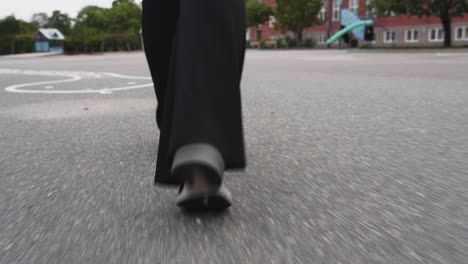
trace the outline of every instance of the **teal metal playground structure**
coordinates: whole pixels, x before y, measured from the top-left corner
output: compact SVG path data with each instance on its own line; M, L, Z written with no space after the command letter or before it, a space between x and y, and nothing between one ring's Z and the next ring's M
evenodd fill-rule
M373 20L365 20L363 21L358 21L351 24L339 31L329 39L326 43L328 44L332 44L334 43L340 38L344 35L353 30L360 27L370 26L374 25Z
M365 40L365 28L368 26L374 26L374 20L361 20L359 16L352 11L348 9L341 9L340 16L340 24L345 27L333 35L326 43L329 45L334 43L346 34L350 32L359 40Z

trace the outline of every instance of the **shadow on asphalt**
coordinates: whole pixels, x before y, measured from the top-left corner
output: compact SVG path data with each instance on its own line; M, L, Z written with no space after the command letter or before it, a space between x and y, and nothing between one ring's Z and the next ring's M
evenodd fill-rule
M214 220L218 221L231 216L231 214L230 209L219 212L214 211L198 210L180 210L180 215L191 218L198 218L205 221Z

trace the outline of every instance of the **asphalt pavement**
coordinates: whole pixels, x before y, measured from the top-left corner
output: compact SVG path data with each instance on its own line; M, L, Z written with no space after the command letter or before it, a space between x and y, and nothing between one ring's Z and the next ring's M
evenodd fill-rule
M373 53L323 50L319 51L248 51L242 87L248 167L245 172L228 173L225 179L235 198L234 207L222 214L191 214L183 212L174 204L177 189L154 187L153 180L159 133L155 124L155 98L143 52L86 56L0 57L0 263L364 263L468 263L468 52Z

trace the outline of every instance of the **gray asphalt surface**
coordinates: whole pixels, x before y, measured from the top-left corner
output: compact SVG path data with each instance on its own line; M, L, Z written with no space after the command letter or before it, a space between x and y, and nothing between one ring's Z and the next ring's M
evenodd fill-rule
M224 214L188 214L180 211L174 203L177 190L152 186L158 137L154 116L156 101L151 87L117 91L113 88L148 84L148 79L130 79L102 73L107 72L135 76L149 77L143 53L100 55L96 56L0 57L0 263L325 263L468 263L468 53L360 53L341 51L248 51L243 86L245 128L249 168L244 172L229 173L225 178L235 197L235 205ZM6 87L37 82L41 84L13 88L24 93L4 91ZM47 94L42 91L67 91L71 93ZM82 79L72 82L59 82L77 76Z

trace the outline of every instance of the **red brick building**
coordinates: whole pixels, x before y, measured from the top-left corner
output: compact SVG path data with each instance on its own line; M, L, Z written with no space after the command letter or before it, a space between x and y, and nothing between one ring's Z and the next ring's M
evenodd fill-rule
M443 45L444 34L439 17L428 17L418 18L417 16L397 15L374 19L377 26L375 28L375 41L371 42L373 46L381 47L404 46L432 46ZM304 37L313 39L317 42L317 47L326 47L325 42L330 35L336 32L340 29L340 11L339 0L323 0L324 4L319 16L322 19L328 21L320 25L316 25L304 31ZM253 27L249 29L247 37L250 41L267 40L272 40L280 38L284 38L284 35L274 29L275 20L273 16L269 22L262 25L257 28ZM468 45L468 14L462 17L454 17L452 27L452 44L457 46L464 45ZM343 8L351 9L363 19L369 18L373 15L368 12L369 0L343 0ZM275 0L258 0L275 7ZM360 45L365 44L361 40ZM336 43L335 46L340 44Z

